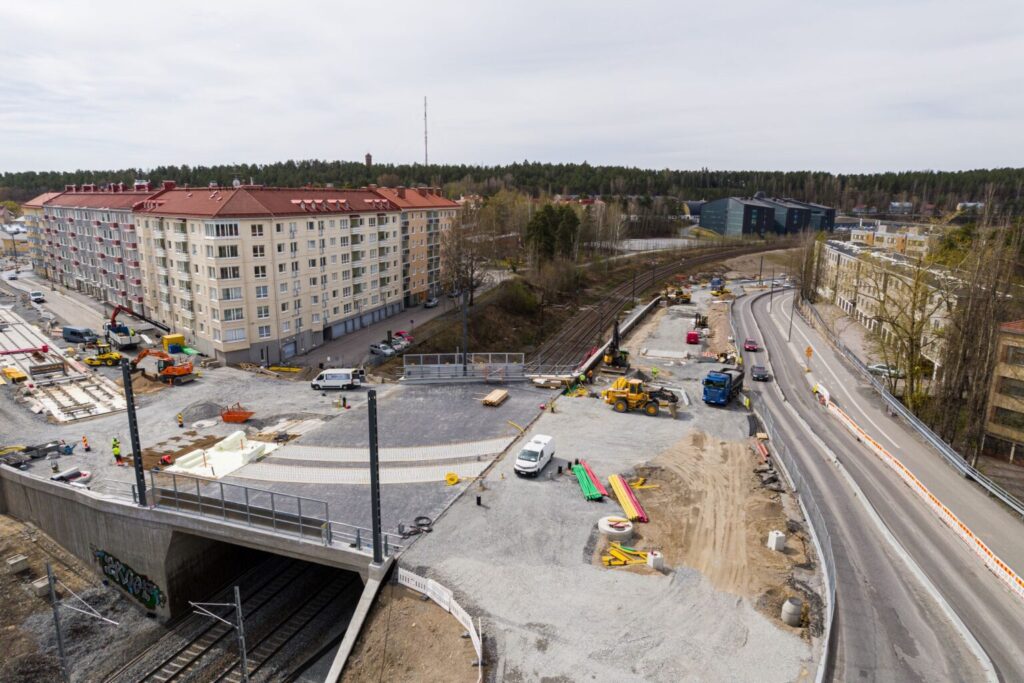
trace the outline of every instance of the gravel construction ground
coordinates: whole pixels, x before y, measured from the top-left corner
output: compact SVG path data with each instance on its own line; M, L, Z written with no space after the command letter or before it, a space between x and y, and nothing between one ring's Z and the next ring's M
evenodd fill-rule
M381 680L396 683L420 683L428 681L451 683L476 683L479 670L472 665L476 657L471 641L461 637L463 629L456 619L431 600L423 600L419 594L395 583L390 583L382 589L363 627L360 638L347 663L341 679L345 683L376 683Z
M725 260L724 265L727 270L725 276L730 279L737 278L756 278L760 273L766 280L773 272L777 276L789 269L796 254L802 250L798 248L773 251L763 254L763 265L760 254L747 255Z
M29 558L29 570L17 576L4 571L0 578L0 681L7 683L44 683L60 681L53 619L48 597L37 597L32 591L31 581L46 576L45 563L50 561L57 577L65 585L58 594L63 603L82 607L68 591L73 591L106 618L118 622L118 626L108 625L66 608L61 608L62 627L73 681L89 682L99 680L130 657L136 648L144 647L157 638L162 629L155 620L149 619L117 589L104 586L97 573L36 528L5 515L0 515L0 557L7 558L19 553ZM115 641L118 647L109 647Z

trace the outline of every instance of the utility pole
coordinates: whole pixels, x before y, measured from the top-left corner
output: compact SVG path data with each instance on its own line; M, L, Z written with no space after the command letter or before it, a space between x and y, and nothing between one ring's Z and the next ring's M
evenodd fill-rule
M468 376L468 328L468 286L464 285L461 293L462 297L462 338L463 370L463 376Z
M234 603L200 603L189 601L190 606L194 607L194 613L217 620L231 628L235 629L238 642L242 683L249 683L249 678L243 615L239 588L236 584L234 588ZM221 607L232 608L234 613L234 621L230 621L211 611L209 607Z
M770 295L769 299L768 312L770 313L772 309L772 305L774 289L774 266L771 271L770 282Z
M373 563L379 565L383 563L381 528L378 435L376 390L370 389L368 394L369 450L370 482Z
M56 639L61 677L65 683L69 683L70 679L67 664L60 622L57 598L56 595L55 580L50 563L47 561L46 566L48 581L51 604L56 633Z
M147 507L147 502L145 480L142 459L142 452L138 430L131 377L131 369L127 357L121 359L122 374L126 403L126 407L129 423L130 440L132 447L132 457L135 473L138 498L139 507Z
M763 281L762 278L763 268L763 264L764 256L761 254L760 261L758 279L758 283L760 287Z

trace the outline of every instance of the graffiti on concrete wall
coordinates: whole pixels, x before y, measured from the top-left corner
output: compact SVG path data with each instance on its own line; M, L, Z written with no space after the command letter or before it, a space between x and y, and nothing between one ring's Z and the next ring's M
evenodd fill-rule
M156 584L147 577L140 574L114 556L102 550L94 550L95 557L101 566L103 573L113 580L136 599L150 610L166 605L166 596Z

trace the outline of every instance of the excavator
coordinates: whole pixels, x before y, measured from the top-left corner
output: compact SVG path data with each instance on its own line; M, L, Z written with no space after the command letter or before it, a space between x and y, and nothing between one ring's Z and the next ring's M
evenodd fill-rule
M139 370L139 364L144 358L151 356L157 359L158 376L160 380L166 382L170 385L179 385L193 381L196 377L193 372L194 368L191 360L178 364L171 355L159 349L145 349L130 362L132 372Z
M620 348L620 333L617 319L614 324L612 338L608 346L602 359L607 371L612 372L624 372L630 368L629 353Z
M124 313L137 319L149 323L166 333L170 332L170 327L138 313L123 305L114 306L109 322L104 324L104 331L107 341L119 349L127 349L134 348L138 343L140 338L133 329L126 325L118 323L117 318L120 313Z

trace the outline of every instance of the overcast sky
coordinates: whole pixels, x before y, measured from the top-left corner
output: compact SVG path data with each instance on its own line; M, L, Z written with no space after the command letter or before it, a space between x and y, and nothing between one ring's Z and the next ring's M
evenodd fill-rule
M1024 1L974 0L970 3L908 0L673 2L567 2L562 0L371 2L56 2L11 0L0 5L0 171L259 162L309 158L360 160L368 150L378 162L423 162L423 96L429 96L431 162L493 164L529 160L678 168L874 171L912 169L959 169L1024 165Z

